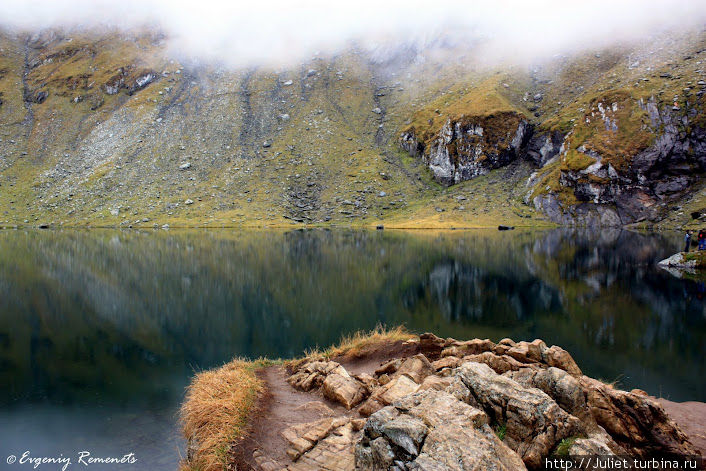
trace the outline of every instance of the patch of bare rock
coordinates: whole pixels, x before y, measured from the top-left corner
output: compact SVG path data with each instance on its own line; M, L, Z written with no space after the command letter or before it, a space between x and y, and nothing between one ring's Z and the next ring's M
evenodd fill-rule
M286 455L273 453L265 439L252 453L254 469L299 471L320 470L532 470L543 469L544 459L560 452L575 455L593 454L644 457L654 455L698 455L697 451L680 427L668 416L660 403L640 390L623 391L584 375L569 353L558 346L549 347L541 340L526 342L478 340L460 341L425 334L408 342L416 344L415 353L387 361L352 375L341 363L325 358L310 358L289 368L286 383L291 392L311 394L311 403L304 406L319 412L311 422L282 423L279 433L286 444Z

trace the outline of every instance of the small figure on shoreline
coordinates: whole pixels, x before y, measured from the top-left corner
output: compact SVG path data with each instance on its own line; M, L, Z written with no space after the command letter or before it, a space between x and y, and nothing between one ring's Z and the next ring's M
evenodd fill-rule
M698 239L698 250L701 251L706 250L706 230L702 229L701 229L698 234L697 241Z
M684 237L685 245L684 252L689 252L691 240L691 231L689 230L687 230Z

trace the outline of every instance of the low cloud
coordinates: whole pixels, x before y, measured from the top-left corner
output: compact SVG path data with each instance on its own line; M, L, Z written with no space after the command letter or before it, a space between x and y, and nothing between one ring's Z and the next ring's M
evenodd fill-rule
M0 23L6 27L34 30L47 27L110 26L125 28L154 25L165 31L175 52L197 60L216 61L233 66L260 64L275 65L300 62L315 52L334 53L352 42L369 47L394 44L400 42L425 45L443 38L459 44L484 44L486 53L501 60L534 58L589 47L604 46L616 41L640 40L657 31L702 28L706 20L706 9L703 0L604 0L468 1L450 0L445 2L382 0L333 1L309 0L300 1L266 0L246 3L220 0L124 0L120 2L101 0L27 0L20 2L4 2L0 7Z

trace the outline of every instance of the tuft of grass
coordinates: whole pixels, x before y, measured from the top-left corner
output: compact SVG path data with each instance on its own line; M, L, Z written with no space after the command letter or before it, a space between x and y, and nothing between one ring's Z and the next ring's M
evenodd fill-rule
M328 357L339 356L359 356L367 350L379 344L397 341L405 341L417 338L417 336L407 331L404 326L399 326L391 328L378 324L375 328L368 332L362 331L358 331L351 335L344 335L338 345L328 349L325 353Z
M500 424L496 424L494 428L494 431L497 437L502 441L503 441L506 435L507 431L507 425L504 423Z
M696 261L696 267L701 268L706 266L706 251L697 251L693 252L684 253L684 261Z
M621 374L611 381L601 378L595 378L599 381L612 388L618 388L621 383L621 382L623 375Z
M561 440L561 441L554 451L554 455L560 457L565 457L569 456L569 451L575 442L579 437L569 437Z
M257 361L253 362L240 359L236 359L219 368L197 374L187 389L186 396L180 412L183 433L189 444L189 452L180 465L181 471L214 471L224 469L231 444L244 434L247 420L257 397L264 387L262 382L255 374L256 368L266 366L270 361Z
M406 341L418 338L416 334L411 333L403 326L398 326L393 328L389 328L379 323L375 328L369 331L359 331L342 337L339 343L324 350L317 348L307 351L303 357L298 359L292 360L286 363L291 368L295 368L299 365L314 358L329 359L333 357L339 357L346 356L355 358L362 356L382 344L399 341Z

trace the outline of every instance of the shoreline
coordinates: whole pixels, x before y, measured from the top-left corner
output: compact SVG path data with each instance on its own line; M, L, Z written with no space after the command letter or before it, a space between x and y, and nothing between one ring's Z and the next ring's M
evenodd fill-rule
M249 373L258 386L257 399L235 418L232 437L215 447L192 429L186 435L190 448L181 470L208 469L236 465L238 470L315 469L323 462L335 462L330 469L372 469L387 464L378 447L384 444L397 461L411 464L416 460L443 463L449 452L504 469L536 469L541 460L553 456L585 454L611 454L644 457L654 453L683 454L706 452L706 403L678 403L654 398L639 390L624 391L583 375L569 353L557 346L548 347L541 341L525 342L501 341L440 339L432 334L414 335L399 328L391 331L380 329L343 340L340 345L295 360L250 362ZM456 435L439 423L434 427L423 411L430 408L452 422L461 409L476 418L458 430L474 429L463 441L475 440L479 452L467 457ZM380 436L375 427L391 427L400 420L406 423L422 420L426 426L415 431L428 437L442 436L446 452L433 447L430 437L406 448L415 432L404 428L405 439L398 443L395 434ZM196 376L188 391L206 387L226 367ZM199 409L190 394L181 411L184 423L193 423ZM538 407L545 411L550 422L535 414ZM220 403L220 410L228 409L228 403ZM698 414L689 411L698 405ZM510 410L507 401L516 404ZM207 425L208 417L199 417Z
M381 225L384 230L458 230L481 229L496 229L504 223L500 222L492 225L482 224L463 225L451 224L423 225L387 224L383 222L368 224L277 224L212 224L174 225L167 223L157 226L148 224L114 225L84 225L40 224L36 225L22 224L15 225L11 224L0 225L0 229L40 229L44 230L59 229L152 229L156 230L163 229L337 229L341 228L352 229L363 229L378 230ZM547 229L563 227L584 227L582 226L563 226L551 223L544 224L515 224L511 226L515 229ZM628 229L628 226L622 226L615 229Z
M28 230L47 231L68 229L73 230L91 230L95 229L108 230L150 230L154 231L167 230L219 229L262 230L313 230L317 229L330 230L406 231L413 232L489 230L508 232L534 230L568 229L575 230L588 230L595 229L588 226L547 224L537 225L514 225L509 229L498 229L506 226L501 223L493 225L443 225L431 226L387 225L382 223L361 225L353 224L306 224L302 225L268 224L252 225L248 224L202 225L169 225L165 226L139 225L122 226L115 225L0 225L0 230ZM682 231L683 227L671 227L657 226L647 227L631 225L623 226L601 226L600 230L615 230L648 233L677 232Z

